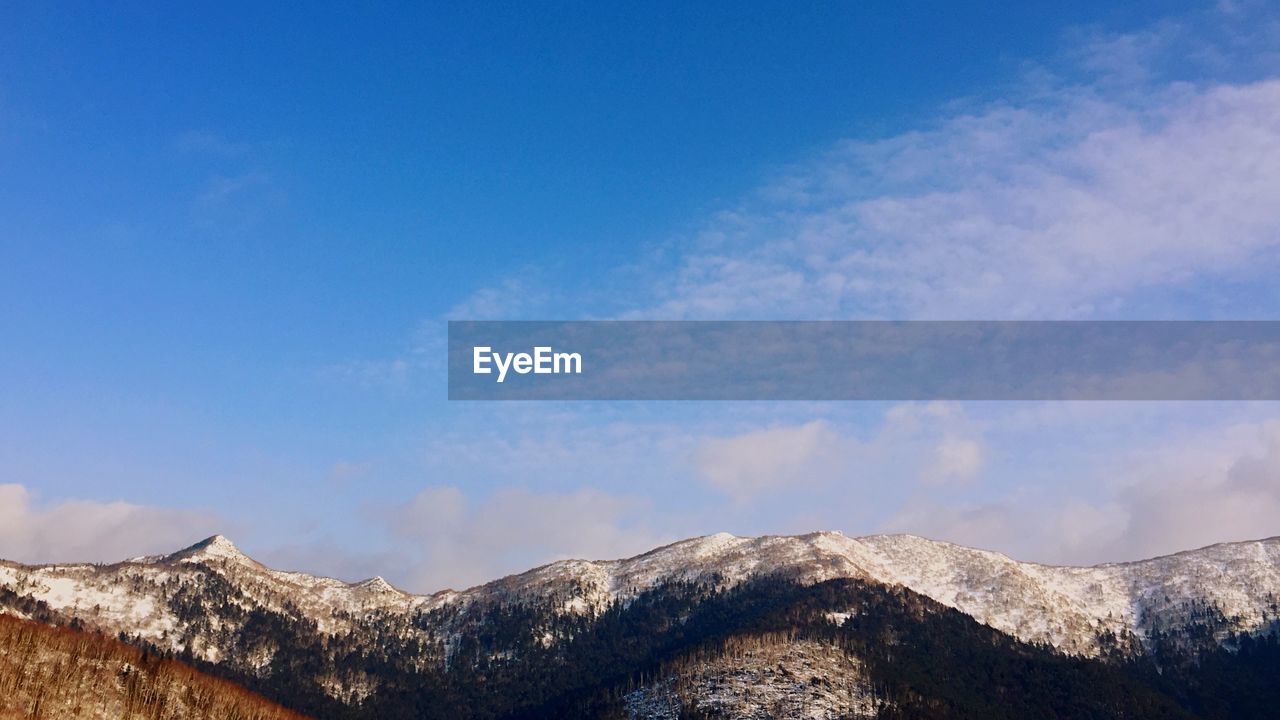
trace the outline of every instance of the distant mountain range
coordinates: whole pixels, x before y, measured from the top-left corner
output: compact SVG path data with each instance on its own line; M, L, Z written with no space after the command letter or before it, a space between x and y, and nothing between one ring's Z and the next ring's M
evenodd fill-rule
M1008 717L1280 717L1280 539L1219 545L1139 562L1083 567L1059 567L1017 562L1003 555L905 535L851 537L827 533L746 538L723 534L687 539L626 560L558 562L466 590L413 596L377 578L355 583L268 569L218 535L175 553L106 565L70 564L31 566L0 561L0 609L21 618L97 629L150 651L183 659L304 713L326 718L723 717L883 718Z

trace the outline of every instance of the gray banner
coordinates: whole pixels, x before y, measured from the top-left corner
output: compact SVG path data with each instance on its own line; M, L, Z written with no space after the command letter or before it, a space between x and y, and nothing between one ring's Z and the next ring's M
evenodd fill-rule
M450 400L1280 400L1280 321L1134 321L1076 322L1054 321L826 321L806 322L690 321L454 321L449 323L448 382Z

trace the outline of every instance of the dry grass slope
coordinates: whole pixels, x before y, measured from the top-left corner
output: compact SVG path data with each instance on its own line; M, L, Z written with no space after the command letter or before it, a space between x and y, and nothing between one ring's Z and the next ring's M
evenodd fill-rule
M0 614L0 720L38 719L153 720L301 720L305 718L229 682L206 675L179 662L145 655L135 648L102 635L51 626Z

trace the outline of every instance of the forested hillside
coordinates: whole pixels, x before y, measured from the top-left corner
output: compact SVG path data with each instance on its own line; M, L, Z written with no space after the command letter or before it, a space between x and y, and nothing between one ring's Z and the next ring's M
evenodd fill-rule
M209 676L179 662L149 654L114 639L75 629L54 627L0 613L0 719L9 720L46 718L52 720L78 718L101 720L304 720L304 717L222 679Z

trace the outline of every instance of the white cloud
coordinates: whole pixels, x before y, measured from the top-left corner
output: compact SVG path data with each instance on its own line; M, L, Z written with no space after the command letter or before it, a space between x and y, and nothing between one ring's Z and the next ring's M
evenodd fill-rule
M741 504L789 490L814 490L834 482L855 490L870 484L889 482L891 478L902 476L936 486L974 483L983 468L987 453L980 428L968 418L958 404L936 402L891 405L879 423L864 439L852 430L839 430L823 419L795 425L778 425L728 436L703 438L693 457L694 467L704 482Z
M923 470L922 477L926 482L933 484L964 483L973 480L982 468L985 458L984 446L976 440L956 437L945 437L934 450L932 459L928 466Z
M648 263L628 263L583 284L540 282L527 271L479 290L449 313L449 317L526 317L547 307L549 297L580 312L585 297L593 312L643 318L1067 318L1142 315L1151 292L1196 289L1194 284L1266 279L1280 264L1280 22L1266 3L1242 2L1201 10L1123 34L1082 27L1065 34L1062 52L1026 69L1024 76L1000 87L997 99L960 98L909 130L880 138L849 138L784 171L750 195L708 217L694 237L674 239L655 248Z
M1239 425L1169 438L1129 455L1115 469L1115 476L1104 497L1090 500L1070 494L1064 502L1028 489L991 502L948 505L926 497L907 504L884 525L886 530L911 532L969 545L1001 550L1019 558L1049 562L1088 563L1146 558L1220 542L1256 539L1280 534L1280 420Z
M1130 98L1106 101L1087 88L1068 88L1048 97L997 103L943 122L934 130L908 133L880 142L848 142L769 189L767 199L717 219L668 284L655 314L678 317L785 317L902 316L939 318L1078 317L1123 312L1131 295L1153 288L1182 286L1199 279L1256 278L1276 265L1273 254L1280 245L1280 81L1198 88L1175 86L1149 93L1138 106Z
M1106 34L1090 28L1068 34L1069 52L1035 68L992 100L961 100L931 123L882 139L850 139L787 171L749 198L710 219L696 240L677 250L676 271L655 280L656 301L641 300L640 316L790 318L893 317L970 318L1069 318L1131 314L1146 293L1242 279L1263 280L1280 265L1280 59L1274 48L1280 24L1265 6L1251 3L1231 10L1206 10L1126 34Z
M389 515L390 524L407 556L418 558L408 574L410 587L424 591L465 587L555 560L571 558L594 559L635 555L671 539L653 532L635 521L647 508L645 501L609 495L591 488L565 493L537 493L521 488L502 488L478 502L471 501L456 486L428 487Z
M0 557L25 562L112 562L133 556L173 551L219 531L219 520L210 513L136 505L122 501L106 502L73 499L46 506L39 505L24 486L17 484L0 484Z
M770 491L809 485L840 471L846 465L849 442L823 421L813 421L799 426L782 426L753 431L726 438L714 438L704 441L695 458L696 469L709 484L738 501L744 501Z
M1252 539L1280 534L1280 420L1265 423L1234 426L1179 440L1160 451L1141 454L1125 485L1116 496L1129 510L1129 521L1123 533L1111 542L1120 551L1143 556L1230 540Z

